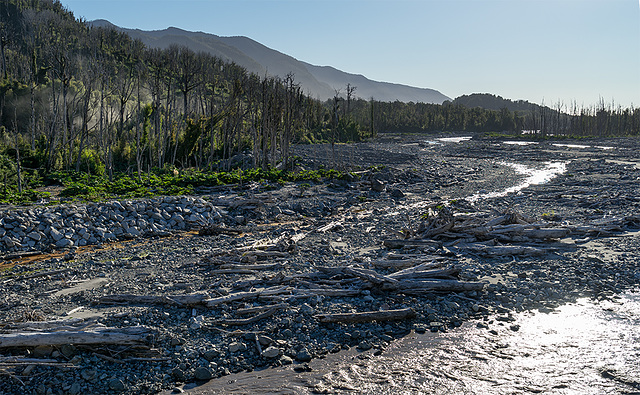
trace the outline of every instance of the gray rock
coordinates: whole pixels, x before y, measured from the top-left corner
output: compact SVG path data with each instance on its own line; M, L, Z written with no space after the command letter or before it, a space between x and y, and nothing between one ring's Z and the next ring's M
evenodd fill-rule
M36 241L37 241L41 240L43 236L40 232L34 231L33 231L26 236L28 237Z
M53 240L54 241L58 241L64 238L64 234L57 229L53 227L52 226L49 230L49 234Z
M109 388L114 391L121 392L125 390L125 386L123 382L119 379L115 378L111 379L108 383Z
M282 353L282 350L278 348L271 346L269 347L263 351L261 355L266 358L275 358L279 357Z
M301 349L296 355L296 360L300 361L301 362L307 362L311 361L312 357L310 353L306 350L308 349Z
M246 348L245 344L238 342L232 342L229 346L228 348L229 352L234 353L240 351L246 350Z
M55 245L58 248L63 248L72 246L75 244L70 239L64 238L56 242Z
M405 195L401 190L397 188L392 188L394 189L391 189L390 193L393 198L401 198L405 197Z
M81 372L81 377L85 380L89 381L95 378L97 374L97 371L94 369L86 369Z
M208 368L204 367L199 367L195 369L194 375L195 379L200 380L209 380L213 377L212 373Z
M70 389L69 390L69 394L72 395L76 395L81 393L82 392L82 388L80 383L76 382L72 384Z
M386 187L384 182L379 180L375 178L374 177L371 181L371 189L374 191L378 192L382 192L384 191Z

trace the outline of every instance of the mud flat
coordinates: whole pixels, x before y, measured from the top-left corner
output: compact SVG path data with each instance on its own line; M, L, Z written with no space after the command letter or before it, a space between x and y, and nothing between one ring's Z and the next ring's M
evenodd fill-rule
M67 233L55 227L54 255L36 255L23 265L10 258L0 277L0 392L91 393L224 392L223 382L234 372L270 383L269 375L290 375L290 382L310 378L295 391L343 392L353 390L358 375L337 379L336 358L352 358L360 364L389 355L402 359L408 352L400 346L414 335L442 339L473 329L487 339L527 331L526 313L548 314L564 304L587 300L613 300L625 291L639 288L638 231L640 227L640 164L638 139L580 141L580 148L553 141L524 145L476 138L445 140L416 136L388 136L375 142L351 146L307 146L295 148L305 168L324 166L352 167L359 175L348 181L289 184L281 186L250 185L195 197L110 203L105 207L70 207ZM2 215L17 224L16 215L51 219L36 237L38 223L27 233L35 246L53 234L45 229L58 219L32 209L9 208ZM633 373L604 368L599 378L633 388ZM98 233L72 219L92 210L103 214ZM24 243L12 234L14 251L5 246L4 257L14 258ZM528 182L534 173L552 168L558 170L540 181ZM380 377L376 389L394 388L388 376ZM266 385L260 392L290 390ZM107 224L122 217L117 231ZM319 373L330 374L323 381L313 378ZM457 375L443 368L434 372ZM364 368L375 372L376 363Z

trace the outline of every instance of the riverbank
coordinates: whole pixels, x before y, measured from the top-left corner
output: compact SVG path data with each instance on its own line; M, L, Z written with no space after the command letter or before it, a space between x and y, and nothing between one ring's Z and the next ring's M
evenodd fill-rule
M548 142L523 146L497 140L472 139L460 142L401 136L355 146L337 145L335 166L385 166L359 180L326 183L290 183L278 189L264 190L257 184L194 198L179 198L183 218L198 212L196 201L215 219L208 231L199 236L185 220L183 229L166 228L167 234L132 235L131 240L87 250L66 248L64 255L17 266L1 273L0 318L5 332L14 332L18 322L72 319L92 329L141 327L149 331L135 344L68 345L2 348L3 358L39 357L68 365L44 365L35 361L5 365L0 388L10 393L24 390L40 393L152 393L241 371L281 365L300 370L311 360L346 349L383 354L394 341L412 332L453 332L465 322L488 318L511 324L517 312L535 309L546 311L581 297L606 298L639 285L638 237L619 237L638 228L640 164L637 158L638 140L622 139L584 143L585 147L569 147ZM482 283L482 289L410 293L402 290L391 280L401 278L400 270L422 264L421 276L428 270L453 270L427 281L453 280L465 284ZM320 318L331 314L413 310L415 317L389 321L322 323ZM532 184L508 195L490 195L521 184L528 176L512 164L543 171L549 162L562 162L566 168L541 184ZM329 147L305 146L295 149L309 170L335 160ZM445 208L454 216L453 227L435 234L433 229ZM523 234L560 228L562 237L533 239ZM149 201L121 202L125 212L147 213L136 205L152 206ZM388 240L422 240L399 249L384 246ZM522 233L494 233L508 225L521 225ZM463 223L492 228L485 234L475 233ZM114 298L119 295L154 296L155 300Z

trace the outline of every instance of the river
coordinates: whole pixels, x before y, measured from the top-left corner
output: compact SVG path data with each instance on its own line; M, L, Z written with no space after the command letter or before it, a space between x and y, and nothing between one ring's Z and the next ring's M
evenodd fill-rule
M599 301L583 298L549 312L525 311L507 316L491 316L483 320L469 321L458 328L444 332L418 334L414 332L390 344L383 352L372 350L362 352L352 349L311 361L308 365L297 364L251 372L243 372L215 379L201 386L187 385L184 389L191 394L300 394L323 393L410 394L640 394L640 290L619 294L608 300ZM543 183L566 171L566 162L549 162L535 169L512 163L504 163L523 175L523 181L503 191L481 192L466 199L472 201L515 193L531 185ZM434 143L464 143L465 139L441 139Z

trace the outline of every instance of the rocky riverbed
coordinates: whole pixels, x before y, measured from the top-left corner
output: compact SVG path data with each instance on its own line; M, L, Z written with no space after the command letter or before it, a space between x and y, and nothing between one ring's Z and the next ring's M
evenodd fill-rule
M585 141L576 146L553 141L530 144L482 139L441 140L423 136L392 136L369 143L331 147L305 146L295 149L304 167L334 166L355 169L358 176L348 181L235 186L190 197L167 197L144 200L2 209L0 250L6 259L0 282L0 393L155 393L165 390L183 391L184 384L202 384L215 377L272 366L289 366L293 374L310 369L309 362L348 349L382 355L397 340L412 332L451 332L464 323L477 321L481 330L496 330L486 322L500 322L518 332L514 313L532 310L548 311L581 297L605 299L640 285L639 239L640 167L638 139ZM324 386L317 391L340 391Z

